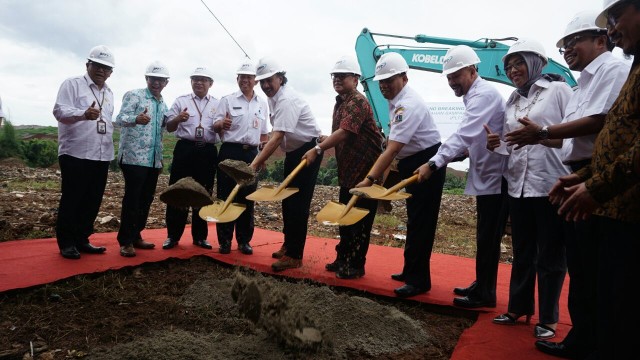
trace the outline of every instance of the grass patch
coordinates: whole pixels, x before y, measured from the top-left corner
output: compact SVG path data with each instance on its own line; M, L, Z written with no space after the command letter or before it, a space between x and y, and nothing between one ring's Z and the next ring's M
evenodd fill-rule
M392 215L386 214L376 214L375 221L374 219L374 224L391 228L396 228L400 225L404 225L404 223L399 219Z
M10 191L18 191L41 190L60 190L60 181L48 180L41 181L31 180L22 180L20 181L8 181L8 187Z

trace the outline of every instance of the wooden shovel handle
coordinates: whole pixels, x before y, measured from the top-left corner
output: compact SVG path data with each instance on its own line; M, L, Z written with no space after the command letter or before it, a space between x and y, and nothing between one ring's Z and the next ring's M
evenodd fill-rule
M350 200L347 204L345 208L342 212L338 218L339 219L346 215L355 205L360 196L357 195L353 195Z
M401 189L412 183L417 181L418 179L418 174L414 175L401 181L397 184L387 190L382 196L386 196L396 192Z
M286 188L293 179L300 171L300 170L306 166L307 161L305 157L300 163L284 180L276 189L274 192L274 195L279 194L282 190Z
M239 185L241 184L237 184L232 190L231 192L225 201L221 210L220 213L222 213L226 210L233 200L237 194L241 186Z

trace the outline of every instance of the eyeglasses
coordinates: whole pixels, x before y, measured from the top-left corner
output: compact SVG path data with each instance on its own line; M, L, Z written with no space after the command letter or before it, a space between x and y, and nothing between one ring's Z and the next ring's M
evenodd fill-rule
M622 1L612 7L607 13L607 26L608 28L612 28L616 26L619 20L627 6L631 3L627 1Z
M113 70L113 68L109 66L99 63L91 61L90 60L90 64L98 69L101 69L105 71L106 72L112 72Z
M576 45L579 42L589 38L595 38L605 34L595 34L591 35L577 35L567 41L564 41L564 46L558 49L559 52L562 56L567 50L568 49L573 49Z
M167 79L165 78L149 76L147 76L147 81L150 83L158 82L158 83L162 84L166 83Z
M504 71L506 75L507 74L516 68L520 68L527 63L523 60L519 60L504 67Z
M332 80L344 80L346 77L351 76L355 76L355 74L351 73L332 73L331 76Z

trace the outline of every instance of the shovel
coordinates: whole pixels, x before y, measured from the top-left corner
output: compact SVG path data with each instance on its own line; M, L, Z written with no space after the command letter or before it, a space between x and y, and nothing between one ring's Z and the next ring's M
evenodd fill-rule
M403 188L412 183L416 182L418 178L418 173L412 176L399 182L399 183L388 189L378 185L374 185L370 187L353 188L348 191L352 194L380 200L399 200L408 198L412 195L408 193L400 193L397 191Z
M319 222L325 225L342 226L352 225L356 223L366 216L369 212L369 210L360 208L354 206L360 196L358 195L353 195L347 205L346 205L333 201L328 202L320 211L317 215L316 218Z
M201 208L198 215L204 220L211 222L222 223L231 222L237 219L242 213L246 209L246 205L232 202L242 186L252 184L255 180L255 175L252 170L246 163L235 160L228 159L223 161L217 166L236 181L237 185L233 189L225 201L216 200L213 204Z
M300 190L297 188L286 188L286 187L300 171L306 164L307 160L303 159L300 163L284 180L276 189L270 186L265 186L246 196L246 199L254 201L279 201L284 199L294 194Z

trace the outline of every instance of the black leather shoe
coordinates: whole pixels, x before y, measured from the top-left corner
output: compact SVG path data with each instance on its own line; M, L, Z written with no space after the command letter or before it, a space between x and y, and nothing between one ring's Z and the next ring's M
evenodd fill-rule
M244 243L242 244L238 244L238 248L241 253L245 255L252 255L253 253L253 249L248 243Z
M399 297L405 298L415 296L420 294L425 293L429 290L421 288L409 284L405 284L399 288L394 289L394 293Z
M398 281L404 281L405 279L405 277L403 273L396 273L398 274L393 274L391 275L391 279Z
M219 253L222 254L230 254L231 250L231 244L229 243L222 243L224 244L220 244L219 249Z
M76 247L72 246L69 247L61 248L60 253L64 258L71 259L80 259L81 256Z
M326 264L325 266L325 270L332 272L337 272L341 270L345 265L344 261L336 259L334 262Z
M564 358L573 358L573 355L569 349L561 342L554 342L543 340L539 340L535 342L536 348L542 352L554 356Z
M453 301L454 305L466 308L492 307L496 307L496 301L489 301L481 299L477 299L472 297L466 296L467 297L456 298L455 297Z
M79 245L76 247L79 252L93 254L101 254L105 252L107 248L103 247L98 247L93 245L89 243L86 243Z
M167 238L164 242L162 246L163 249L168 250L166 249L171 249L178 245L178 241L174 240L171 238Z
M472 290L476 287L477 283L476 281L473 281L469 286L465 288L457 287L453 289L454 294L461 296L468 296Z
M201 240L195 240L193 241L193 245L206 249L210 249L209 250L213 248L207 241L208 240L205 239Z
M342 268L336 272L336 277L342 279L356 279L361 277L365 275L365 271L364 268L358 268L344 267Z

